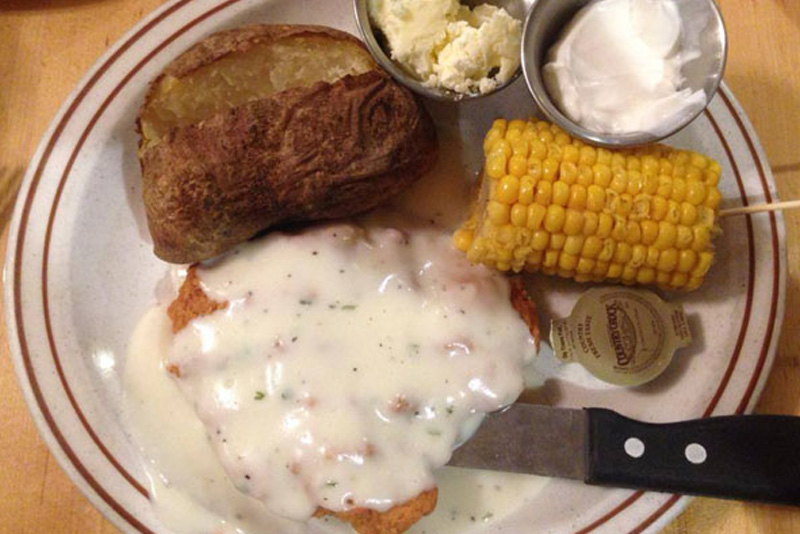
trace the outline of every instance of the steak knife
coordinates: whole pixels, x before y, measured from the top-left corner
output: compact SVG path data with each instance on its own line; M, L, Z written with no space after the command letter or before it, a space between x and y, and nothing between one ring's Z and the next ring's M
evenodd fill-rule
M587 484L795 505L800 505L800 417L763 415L722 416L664 424L655 424L636 421L609 410L596 408L568 409L526 404L514 404L506 410L486 417L474 435L453 452L449 465L575 479Z

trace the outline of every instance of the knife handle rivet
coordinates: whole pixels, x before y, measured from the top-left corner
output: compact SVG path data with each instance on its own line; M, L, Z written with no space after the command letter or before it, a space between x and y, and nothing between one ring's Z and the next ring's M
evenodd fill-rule
M643 441L638 438L634 437L629 437L624 443L624 449L627 455L633 458L639 458L643 456L645 451L645 445Z
M691 463L697 465L701 464L705 462L707 458L707 452L705 448L701 444L697 443L692 443L686 446L684 453L687 460Z

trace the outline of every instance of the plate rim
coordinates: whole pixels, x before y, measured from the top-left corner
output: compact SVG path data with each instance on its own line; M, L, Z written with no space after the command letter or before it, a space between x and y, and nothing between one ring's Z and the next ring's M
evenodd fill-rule
M114 46L99 58L75 87L61 107L42 138L26 172L10 227L4 269L4 307L9 346L17 380L37 429L61 467L69 474L71 480L112 523L129 532L154 533L107 493L102 484L95 481L75 453L70 450L69 442L61 433L40 389L31 384L36 381L34 369L23 360L24 333L17 322L22 313L20 277L18 271L24 255L24 231L29 225L27 218L40 179L53 148L58 145L60 137L71 117L91 88L105 76L108 69L141 37L185 6L192 4L192 0L172 0L151 13L118 39ZM776 275L773 282L773 321L769 322L769 342L763 345L762 355L735 413L748 413L753 409L765 386L776 355L785 308L786 264L785 224L782 215L769 213ZM746 114L724 82L718 94L730 113L749 148L767 201L777 197L774 180L761 144ZM140 67L150 60L163 48L186 31L222 10L243 0L210 0L210 7L162 41L148 48L149 52L118 84L116 88L99 107L86 132L90 130L107 105ZM651 532L664 526L684 509L692 497L672 495L653 513L629 533ZM574 534L587 534L621 512L646 492L632 492L622 503L600 518ZM146 497L147 491L121 469L121 473ZM56 206L65 182L63 178L51 203ZM707 109L705 114L720 131ZM120 470L112 455L105 455ZM727 147L724 135L720 132L719 137ZM42 283L46 290L46 277ZM42 267L45 274L47 264ZM68 176L69 168L63 176Z

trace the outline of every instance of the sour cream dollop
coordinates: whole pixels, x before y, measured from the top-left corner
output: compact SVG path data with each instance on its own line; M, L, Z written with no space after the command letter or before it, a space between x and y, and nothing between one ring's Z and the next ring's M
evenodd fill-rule
M659 134L672 130L682 119L699 111L706 103L705 92L682 87L685 80L681 73L682 66L700 55L699 48L681 36L684 30L677 4L674 0L599 0L590 4L577 13L550 51L542 73L548 92L561 111L574 121L592 131L616 134L643 132Z

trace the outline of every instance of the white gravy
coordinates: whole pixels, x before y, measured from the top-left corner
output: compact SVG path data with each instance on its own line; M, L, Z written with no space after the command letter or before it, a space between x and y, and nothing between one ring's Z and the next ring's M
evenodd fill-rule
M523 366L535 353L534 343L523 322L510 305L505 278L468 262L451 247L449 235L428 227L408 232L370 226L368 230L343 224L319 227L296 235L275 233L240 247L199 273L205 292L216 300L229 302L227 308L198 319L173 337L162 306L146 314L133 338L126 371L128 416L146 459L157 509L165 524L177 532L260 532L268 525L278 532L303 531L299 523L274 517L307 520L319 506L335 511L364 506L383 511L439 484L441 500L428 528L439 518L453 526L488 521L516 502L508 494L529 493L542 479L451 469L433 471L446 463L455 443L467 435L484 414L513 402L523 389ZM468 511L458 507L458 488L471 488L474 495L478 486L489 488L480 507ZM179 380L164 371L168 364L180 368ZM519 488L505 494L501 489L510 484Z

